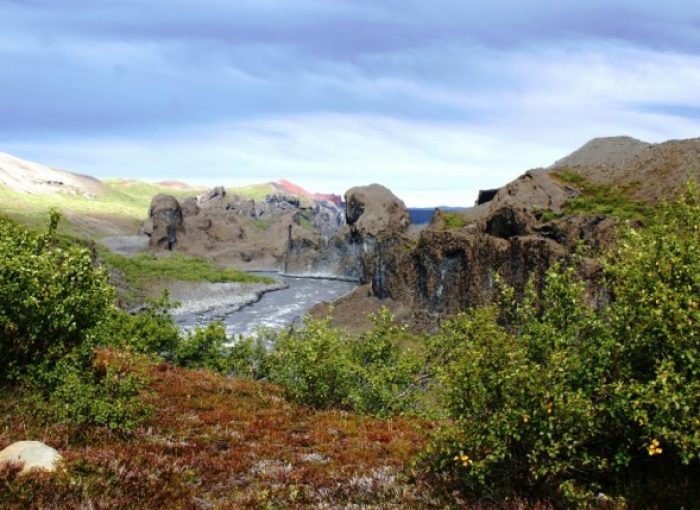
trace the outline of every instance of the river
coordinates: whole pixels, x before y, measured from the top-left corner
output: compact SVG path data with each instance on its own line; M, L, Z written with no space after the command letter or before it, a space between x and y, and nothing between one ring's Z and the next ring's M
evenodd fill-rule
M279 290L269 290L263 293L259 300L246 304L231 306L231 302L224 302L220 305L216 304L219 300L214 300L213 306L205 310L199 309L194 311L181 297L177 299L185 304L181 311L175 310L173 314L176 321L183 329L190 330L216 320L224 322L229 336L254 334L258 327L282 328L301 318L317 303L333 301L349 293L357 287L357 283L323 278L305 278L282 276L276 273L258 273L273 278L279 282ZM219 292L228 288L212 287Z

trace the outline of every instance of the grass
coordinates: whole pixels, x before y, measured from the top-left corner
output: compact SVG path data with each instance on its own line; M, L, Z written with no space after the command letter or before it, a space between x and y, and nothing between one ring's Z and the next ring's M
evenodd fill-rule
M227 189L227 193L233 195L238 195L244 198L252 199L262 201L269 195L276 192L270 183L262 183L260 184L255 184Z
M440 214L443 220L446 229L453 229L462 228L468 224L467 220L464 216L457 212L447 211L440 211Z
M265 231L266 230L271 226L273 222L272 219L255 219L250 221L257 229Z
M42 422L14 391L0 397L0 450L13 442L29 438L43 441L58 449L65 458L65 471L54 476L39 473L18 478L12 468L0 470L0 509L47 508L207 508L224 509L346 507L353 505L376 508L445 508L446 501L437 502L425 484L408 481L407 473L410 460L423 445L431 424L412 419L373 419L336 411L317 411L285 402L276 386L251 381L224 377L205 371L195 371L141 361L151 381L146 399L154 408L153 416L130 436L118 436L99 429L76 429L67 425ZM117 351L102 351L99 355L102 360L133 363L132 357Z
M180 190L139 181L108 180L103 182L103 191L93 198L62 193L44 194L34 194L18 193L0 185L0 212L24 225L35 227L45 224L49 209L55 207L63 214L62 230L71 234L98 237L109 234L114 229L124 232L135 232L142 221L146 219L151 200L157 193L168 193L180 198L196 194L198 190Z
M565 204L564 209L566 213L575 214L604 214L620 220L644 220L650 216L650 208L646 205L630 198L626 189L613 186L605 186L593 184L582 176L570 170L563 170L551 174L561 182L578 188L581 192L579 196L571 199Z
M122 272L130 283L138 285L146 281L154 281L171 280L218 283L229 282L252 283L275 283L271 278L252 274L234 269L217 267L207 260L202 258L188 257L178 254L160 257L149 254L140 254L133 257L126 257L105 251L101 253L101 259L107 264Z

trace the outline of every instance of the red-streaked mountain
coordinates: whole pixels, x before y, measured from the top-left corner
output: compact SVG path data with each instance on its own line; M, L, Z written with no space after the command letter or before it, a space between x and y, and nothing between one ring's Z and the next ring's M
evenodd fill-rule
M335 194L312 193L300 186L285 179L281 179L270 184L282 193L288 194L294 196L301 196L317 201L325 201L334 203L336 205L340 206L342 202L342 197Z

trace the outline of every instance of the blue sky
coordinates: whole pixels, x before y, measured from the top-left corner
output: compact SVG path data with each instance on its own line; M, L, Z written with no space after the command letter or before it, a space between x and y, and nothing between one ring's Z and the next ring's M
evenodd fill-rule
M628 135L652 142L700 136L700 3L688 1L637 1L421 0L0 0L0 150L45 164L102 177L133 177L151 180L178 179L195 183L236 185L285 177L313 190L342 193L351 186L380 181L411 205L471 205L478 189L501 186L529 168L549 165L595 136Z

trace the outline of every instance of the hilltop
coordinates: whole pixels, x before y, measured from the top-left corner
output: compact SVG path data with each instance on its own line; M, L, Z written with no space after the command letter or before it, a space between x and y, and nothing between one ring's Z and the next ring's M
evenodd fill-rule
M132 235L137 233L148 211L152 197L161 193L174 196L178 199L205 194L207 188L179 181L167 180L153 183L140 180L119 178L102 180L89 176L50 167L39 163L27 161L6 153L0 153L0 212L28 225L37 226L45 222L49 208L54 207L60 210L65 220L62 227L72 234L96 238L107 236ZM289 181L282 179L277 181L230 188L226 190L231 196L262 201L269 195L284 195L298 198L305 206L317 201L325 201L340 205L341 199L338 195L312 193Z

